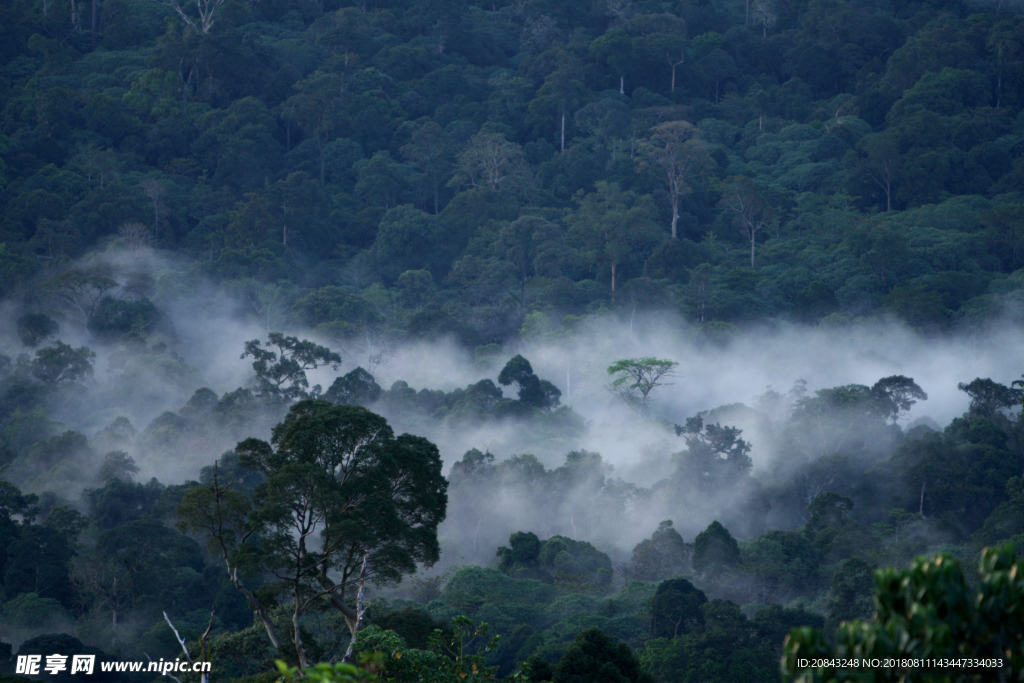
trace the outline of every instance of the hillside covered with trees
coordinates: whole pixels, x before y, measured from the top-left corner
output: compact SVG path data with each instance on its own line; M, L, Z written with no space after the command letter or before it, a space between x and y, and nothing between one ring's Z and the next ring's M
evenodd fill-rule
M264 683L316 673L316 662L357 662L318 669L327 682L624 681L655 683L766 681L836 676L802 671L797 656L1006 656L1005 675L1024 672L1017 550L1024 549L1023 369L984 345L1024 326L1024 25L1018 3L947 0L593 0L9 0L0 13L0 683L23 683L16 655L96 654L100 662L188 657L213 663L212 682ZM694 368L770 365L769 339L808 343L791 388L708 393ZM988 376L908 375L909 355L950 342L949 366L989 352ZM857 343L866 329L884 339L856 359L872 376L823 381L821 346ZM122 671L105 680L148 683L163 677ZM945 425L922 414L940 394ZM46 680L98 680L63 670Z

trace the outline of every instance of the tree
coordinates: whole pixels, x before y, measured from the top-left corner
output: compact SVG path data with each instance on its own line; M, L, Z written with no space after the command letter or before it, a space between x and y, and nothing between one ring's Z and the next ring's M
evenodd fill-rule
M751 268L755 268L756 235L763 228L772 222L775 218L773 209L769 206L761 190L753 180L744 176L734 176L727 178L722 184L720 205L733 212L737 223L749 241L751 249Z
M453 145L440 126L435 121L427 121L413 133L408 143L400 148L400 152L406 159L415 164L421 169L424 178L433 194L434 214L439 213L439 190L444 179L450 171L454 154Z
M31 361L31 369L32 375L42 382L54 386L71 383L80 383L93 375L93 362L97 355L86 346L75 349L57 339L52 345L35 351L36 358Z
M106 293L117 286L112 267L106 264L100 264L87 268L70 268L41 282L38 288L79 312L82 322L86 322L92 315Z
M436 447L425 439L405 434L396 438L383 418L359 406L335 405L325 401L305 400L294 405L285 420L273 428L271 443L249 438L236 447L242 464L266 477L250 497L219 482L215 474L213 485L190 488L178 509L182 529L204 534L212 551L225 562L231 581L255 609L275 647L282 643L264 599L249 590L241 580L241 573L256 573L270 579L265 592L290 602L293 645L301 668L308 664L299 624L305 613L327 600L341 613L354 636L361 624L361 605L350 604L347 592L367 581L388 585L417 570L417 564L432 565L439 557L437 526L445 517L447 483L441 473L441 457Z
M530 114L539 115L541 111L554 109L560 119L560 150L565 151L566 123L567 115L578 106L588 96L589 92L582 82L582 66L574 56L565 52L560 52L559 66L545 78L545 82L537 92L536 96L529 106Z
M906 413L919 400L927 400L927 394L909 377L899 375L882 378L871 388L872 393L877 395L881 401L887 405L888 416L894 424L901 415Z
M374 376L360 366L345 375L336 379L324 394L325 399L337 404L361 405L366 406L373 404L379 399L382 393L382 389L375 381Z
M703 627L704 621L701 606L707 602L706 595L686 579L671 579L660 583L656 592L650 601L651 625L651 636L658 638L673 638Z
M909 569L886 568L876 572L872 618L868 621L856 619L841 624L832 643L814 628L794 628L785 640L782 666L784 677L797 683L823 683L914 680L937 681L953 680L949 669L933 663L937 660L966 658L986 660L983 677L989 680L1016 680L1024 670L1024 645L1018 637L1024 629L1024 579L1013 545L981 550L978 587L970 588L957 561L947 554L916 558ZM852 657L895 661L893 666L839 669L826 664ZM803 662L819 662L827 665L814 667Z
M640 581L658 581L684 572L689 563L689 551L681 535L674 529L671 519L659 523L658 527L651 537L640 542L632 549L632 572Z
M611 294L614 299L620 265L631 264L636 271L661 239L662 234L652 220L656 213L649 196L637 197L635 193L622 191L617 183L599 181L595 183L595 192L586 194L581 190L573 198L579 208L565 219L570 226L570 237L582 246L581 252L592 267L607 267L610 278Z
M624 81L625 75L632 67L636 57L631 38L623 29L612 29L596 39L589 45L589 52L594 59L600 62L604 62L618 73L620 82L619 94L624 94Z
M969 383L958 383L958 389L968 394L971 400L969 411L978 415L991 418L1000 411L1019 405L1024 397L1024 390L1008 387L987 378L977 378Z
M560 390L548 381L539 379L533 372L531 364L522 355L515 355L503 368L498 377L498 382L503 386L516 385L519 399L523 403L544 410L549 410L558 406L561 394Z
M608 375L613 377L612 388L618 392L629 402L637 405L639 414L642 416L648 403L650 393L658 386L671 385L658 380L672 376L674 368L680 364L675 361L650 357L633 359L625 359L617 361L607 368ZM636 394L640 394L640 400L636 399Z
M15 596L21 593L33 593L42 598L53 598L60 601L65 607L70 607L74 597L68 577L68 566L75 553L67 538L55 529L37 524L23 525L19 530L18 539L6 548L7 561L3 581L6 594Z
M861 141L859 146L864 156L860 160L860 168L882 192L885 197L886 211L892 211L892 199L899 176L901 161L900 146L896 134L890 131L865 136Z
M653 683L653 678L640 668L640 662L626 643L617 643L612 638L596 627L591 627L579 633L555 667L551 683L590 683L594 681L606 681L610 683Z
M60 330L59 324L43 313L28 313L18 318L16 325L19 338L25 346L34 348L47 338L56 335Z
M449 185L476 187L485 187L493 190L526 189L530 184L529 168L526 162L521 146L514 142L509 142L502 134L481 132L473 136L466 148L459 156L457 170Z
M117 478L127 483L132 483L132 475L139 473L139 468L135 463L134 459L122 451L111 451L106 454L97 476L99 482L104 483L113 478Z
M282 116L295 122L313 138L318 152L321 184L325 183L325 148L341 113L344 82L342 74L318 71L299 81L292 86L299 92L283 103Z
M736 567L740 561L739 545L726 528L717 521L713 521L706 530L697 535L694 546L693 566L696 571L702 573L727 568Z
M195 9L199 16L199 26L186 11L187 7L183 8L180 0L150 0L154 2L172 8L185 23L197 34L208 34L214 23L214 16L218 9L223 6L226 0L192 0ZM94 34L95 32L95 8L94 10Z
M341 364L340 355L310 341L286 336L280 333L274 332L269 335L266 348L262 348L260 340L251 340L245 343L245 349L241 358L252 356L254 360L252 366L256 374L255 382L261 395L293 400L319 395L321 389L318 384L308 393L309 384L304 371L327 365L335 369ZM277 352L271 351L276 346Z
M1009 270L1016 270L1019 259L1024 248L1024 204L1018 203L1001 203L983 215L982 220L990 241L1003 247L1009 254Z
M693 125L685 121L670 121L655 126L647 137L640 142L640 150L643 155L641 165L657 173L666 186L672 211L671 236L676 240L680 199L692 192L689 181L705 173L712 161L700 136L700 131Z

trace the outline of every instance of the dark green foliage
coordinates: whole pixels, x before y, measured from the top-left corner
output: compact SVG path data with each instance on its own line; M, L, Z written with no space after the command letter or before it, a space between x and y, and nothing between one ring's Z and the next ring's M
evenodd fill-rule
M596 627L583 630L574 640L556 666L551 679L553 683L586 683L597 680L619 683L652 683L651 676L640 668L640 662L625 643L619 643Z
M714 520L706 530L697 535L694 545L693 566L697 572L702 572L714 571L734 567L740 563L740 553L738 544L726 528Z
M16 539L6 549L7 562L2 582L6 595L15 596L21 593L33 593L42 598L49 598L57 600L66 607L71 608L74 600L74 592L68 576L68 568L74 552L68 538L55 529L39 525L21 526Z
M533 532L516 532L510 536L509 543L511 547L500 547L497 552L500 570L517 578L528 578L561 584L571 584L583 590L594 590L602 593L611 581L612 567L610 558L587 542L574 540L561 536L555 536L542 542Z
M345 375L336 379L324 394L325 399L335 403L368 406L380 399L383 390L375 381L373 376L361 367L357 367Z
M687 547L683 539L673 527L671 519L660 523L657 529L650 538L640 542L632 549L632 564L634 573L638 579L646 581L658 581L684 572L689 564L692 548Z
M832 288L818 280L811 282L796 295L796 313L799 318L807 322L816 322L835 312L839 309L839 303Z
M29 313L17 318L17 329L18 335L24 345L34 348L47 338L56 335L60 330L59 324L43 313Z
M842 622L857 619L866 620L871 614L871 597L874 586L874 568L861 558L851 558L844 561L833 575L828 596L828 619L825 625L828 632L834 631Z
M148 334L152 332L162 316L149 299L144 298L133 301L105 297L88 320L88 329L97 337L106 341L118 340L130 334L134 340L144 342Z
M760 631L757 624L749 622L736 604L722 600L713 600L700 606L705 626L676 639L651 639L643 655L644 668L650 672L656 681L697 683L708 681L723 683L737 680L764 682L777 680L777 659L768 640Z
M93 364L96 354L87 347L74 348L57 340L51 346L35 351L35 357L31 362L32 375L45 384L53 386L70 383L82 382L93 375Z
M277 594L301 596L291 604L292 618L297 623L321 590L334 597L331 601L354 633L357 614L345 601L345 594L361 581L372 580L379 584L397 583L403 575L414 572L418 564L431 565L438 560L437 526L445 516L447 483L441 475L441 459L436 447L424 438L405 434L396 438L383 418L362 407L306 399L293 406L283 422L274 427L270 444L252 437L237 445L241 465L265 477L251 495L230 489L218 481L188 489L177 509L181 529L203 533L210 548L225 562L232 583L256 609L275 647L283 644L266 606ZM238 570L275 576L258 597L238 579ZM291 649L300 665L307 664L307 648L295 633ZM315 561L310 561L306 538L317 531L321 537Z
M498 383L504 386L515 385L518 391L519 401L525 405L543 410L551 410L558 406L561 392L548 381L539 379L533 372L532 367L524 357L517 355L507 362L498 377Z
M129 456L123 451L113 451L106 454L97 476L97 480L104 483L113 478L117 478L130 483L133 475L138 473L139 470L135 463L134 459Z
M341 362L340 355L310 341L287 336L273 331L268 337L265 349L259 340L252 340L246 343L242 358L253 356L252 366L256 374L256 384L260 395L289 400L293 400L318 395L321 389L317 384L310 393L305 371L324 365L329 365L336 369Z
M674 638L694 630L703 629L704 619L701 606L707 602L706 595L684 579L672 579L661 583L650 603L651 623L651 633L653 637Z
M749 455L750 444L740 438L741 430L734 427L723 427L719 424L705 424L701 415L687 419L686 426L675 425L676 435L684 435L689 449L677 455L679 467L677 475L679 480L698 490L714 491L733 486L747 475L752 467L752 461Z
M139 519L150 513L160 498L164 487L154 478L145 484L127 482L115 477L108 480L103 488L93 489L86 489L83 495L89 506L89 515L101 529L114 529L128 522Z
M958 389L968 394L971 399L970 411L984 417L992 417L999 411L1018 405L1024 397L1024 391L1003 385L986 378L977 378L969 383L958 383Z
M62 654L67 653L69 663L71 654L96 655L93 677L99 671L101 662L108 662L114 660L99 649L84 645L78 638L65 634L44 634L24 641L18 649L17 655L41 655L44 663L46 656L57 653ZM70 675L70 665L66 670L53 674L43 674L51 677L55 681L65 683L85 681L92 679L90 675L80 672L74 675ZM121 683L132 679L123 673L109 672L104 674L105 680L108 676L111 683Z
M917 558L909 569L887 568L876 573L872 620L848 622L838 630L833 644L812 628L794 628L786 642L783 663L783 674L797 681L878 680L872 669L856 672L853 678L829 666L810 669L800 666L798 659L825 661L854 654L875 658L944 658L966 656L1003 660L991 674L1009 679L1018 676L1024 666L1024 654L1018 636L1022 628L1018 607L1023 587L1013 546L1005 546L982 550L977 589L970 588L957 561L947 554ZM938 667L914 667L913 675L929 674L944 679L949 673ZM885 671L885 680L895 680L912 673L905 667L899 666Z
M455 545L471 538L475 562L512 534L497 571L460 570L454 588L427 607L434 619L472 611L505 637L488 661L504 675L531 656L530 680L545 680L578 633L594 626L644 652L659 680L773 681L779 635L788 625L819 625L806 611L768 606L748 621L727 601L703 604L704 626L670 638L649 638L651 585L629 584L611 598L611 559L591 545L628 521L673 518L687 536L717 518L692 548L666 523L615 564L616 577L661 580L695 571L699 590L744 601L825 600L829 628L865 613L870 568L954 542L955 553L1022 535L1020 388L980 378L961 385L972 405L942 431L902 430L900 420L928 396L903 374L780 397L766 420L755 419L758 471L736 422L709 414L679 429L688 442L666 479L647 488L622 482L597 453L571 451L562 467L546 468L586 426L555 386L517 355L495 381L481 372L457 389L381 387L362 369L351 370L321 394L306 373L341 361L326 342L376 366L400 339L513 349L576 341L617 318L644 340L646 318L682 319L699 346L726 347L757 326L822 325L825 334L894 316L927 335L966 331L984 338L993 323L1019 318L1024 266L1022 17L1002 7L910 0L873 8L838 3L552 3L292 2L224 3L207 33L161 4L114 0L70 6L55 1L2 3L0 14L0 293L28 356L0 356L0 476L42 493L40 502L14 488L0 490L0 573L25 588L33 549L114 538L147 559L134 573L161 588L137 587L131 622L147 634L137 643L117 629L88 638L175 657L178 649L156 608L166 604L193 642L207 625L201 611L217 603L217 680L269 675L265 617L289 640L285 608L343 574L350 599L363 550L409 521L375 496L413 469L423 486L390 499L425 504L429 521L380 553L388 582L437 555L435 522L445 494L437 451L420 438L391 436L373 448L374 467L347 499L296 432L269 445L250 441L199 473L201 486L132 483L140 468L202 452L212 455L282 419L296 400L328 398L280 430L311 431L336 418L383 429L380 421L346 407L373 405L422 427L472 435L478 427L514 428L518 443L471 450L452 467L450 526ZM167 377L187 394L199 386L166 319L216 302L234 295L239 323L265 329L272 343L249 342L256 380L249 387L198 390L181 409L155 401ZM290 554L286 500L310 480L329 492L304 565ZM224 522L231 529L203 566L165 531L179 502L204 533ZM302 624L326 624L316 637L301 630L277 654L338 657L334 621L305 611ZM670 131L687 133L689 176L653 164ZM253 595L269 611L251 631L244 592L285 567L297 567L291 594L269 578ZM643 411L658 378L613 374L626 399ZM94 629L111 605L77 587L78 629ZM88 330L111 363L95 372L96 354L61 342ZM315 573L322 549L344 537L351 555ZM39 562L35 576L60 576L68 561ZM114 417L127 412L151 421L141 433ZM163 559L143 542L148 533L175 551ZM284 336L297 324L331 342ZM630 359L618 371L650 370L653 359ZM156 332L170 348L143 346ZM134 392L137 377L157 388ZM335 502L360 500L355 513Z
M412 607L407 608L374 618L372 623L384 630L395 631L410 647L423 650L428 649L430 638L435 629L442 629L445 625L436 621L423 611Z

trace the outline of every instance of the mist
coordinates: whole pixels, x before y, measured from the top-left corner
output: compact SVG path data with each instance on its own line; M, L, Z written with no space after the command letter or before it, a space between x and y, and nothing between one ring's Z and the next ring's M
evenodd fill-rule
M621 558L664 519L672 519L688 539L738 503L739 491L698 500L669 500L649 490L674 472L672 456L686 447L671 427L701 412L727 407L712 417L743 430L742 438L750 444L754 479L780 476L774 417L736 407L758 408L758 397L771 390L784 395L799 379L805 382L808 397L820 389L853 384L871 385L884 376L910 376L929 396L900 419L901 426L922 421L943 426L966 410L970 399L956 385L982 376L1008 385L1024 366L1024 350L1018 342L1022 330L1008 323L995 326L984 335L938 336L920 334L893 320L840 328L814 328L783 324L738 330L726 339L709 340L672 313L593 315L574 328L511 343L480 358L453 340L398 341L386 352L371 358L357 346L340 346L315 331L276 324L287 319L284 309L257 317L251 304L197 278L181 264L150 252L141 254L114 253L99 257L122 273L149 272L155 284L153 299L164 318L160 333L151 341L163 344L161 361L129 373L120 344L103 344L66 313L50 311L61 324L60 339L73 346L88 345L98 354L86 401L64 403L49 416L64 430L81 431L94 442L104 441L98 434L118 417L126 417L138 435L122 446L139 465L138 482L154 477L166 485L197 479L199 472L248 435L266 439L280 415L252 416L237 428L209 432L162 449L152 447L154 419L180 410L198 388L207 387L220 396L252 382L251 359L240 358L246 340L266 338L268 328L329 345L344 358L339 368L323 366L308 372L309 382L325 389L338 377L359 366L371 367L376 382L385 389L402 379L412 388L449 391L489 378L494 381L509 358L518 353L530 360L536 374L561 389L561 402L585 420L583 433L571 438L551 438L516 420L491 420L476 424L435 419L391 410L383 403L367 406L387 417L396 433L408 432L426 437L438 445L448 473L469 449L478 449L499 463L517 455L532 454L549 472L565 464L566 453L583 450L601 455L603 479L567 493L553 519L540 517L515 486L502 487L476 502L468 491L453 491L448 520L441 529L445 550L442 565L493 561L494 548L516 530L531 530L590 541ZM607 367L618 359L642 357L669 359L679 364L651 394L648 414L642 417L611 390ZM614 484L640 490L621 518L588 524L593 494ZM12 357L31 351L20 344L11 324L18 310L6 303L0 351ZM70 500L90 484L78 482L79 491L69 484L56 492ZM474 516L471 530L458 517L460 513Z

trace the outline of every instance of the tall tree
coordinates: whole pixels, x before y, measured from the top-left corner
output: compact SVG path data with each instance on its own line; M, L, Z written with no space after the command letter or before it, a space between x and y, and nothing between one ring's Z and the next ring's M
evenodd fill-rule
M639 412L642 417L649 401L649 395L657 387L669 384L660 380L671 376L673 371L679 364L675 361L650 357L633 359L625 359L617 361L607 368L608 375L613 377L612 387L632 402L637 403ZM636 399L638 393L640 398Z
M292 86L299 92L284 103L281 113L284 117L295 122L314 139L319 154L320 176L321 185L325 182L325 148L341 113L341 105L344 87L342 74L318 71Z
M459 156L457 171L450 183L472 187L485 187L492 190L525 189L530 185L530 172L525 160L522 147L516 143L508 141L503 134L482 132L473 136L466 148Z
M672 211L671 236L676 240L680 199L692 192L689 182L706 172L712 161L701 138L699 129L685 121L670 121L655 126L647 137L641 141L640 148L642 155L641 166L650 169L658 175L666 186Z
M253 357L252 365L256 375L256 385L262 395L282 398L286 400L293 400L319 395L321 386L317 385L308 393L309 384L305 371L327 364L335 370L341 363L340 355L310 341L288 336L275 332L269 334L265 349L259 340L251 340L245 343L245 348L241 358Z
M774 211L768 204L756 182L744 176L731 176L722 183L720 205L734 213L736 222L750 243L750 260L751 268L755 268L756 238L758 233L774 219Z
M596 192L585 194L581 191L573 197L579 208L565 219L570 228L568 236L582 246L581 252L592 267L609 270L612 297L615 296L619 266L626 262L642 263L660 240L663 234L653 222L655 211L649 196L638 197L632 192L623 192L616 183L598 181L595 185Z
M427 121L413 133L408 143L401 147L401 155L419 167L427 184L433 194L434 214L439 213L439 192L441 185L453 166L454 148L440 125L433 121Z
M236 447L242 464L267 478L250 497L214 479L213 485L192 487L178 508L181 528L205 535L212 551L224 561L231 579L255 609L275 647L282 643L264 598L248 590L240 578L246 571L270 578L270 584L260 593L288 601L292 624L292 642L300 668L309 664L301 636L300 622L308 611L326 600L341 613L353 636L361 624L361 615L349 600L349 591L369 581L386 585L416 571L418 564L431 565L440 558L436 527L444 519L447 503L447 483L441 472L441 458L436 446L425 439L405 434L395 438L385 419L362 407L309 400L294 405L285 420L273 429L270 443L250 438Z

